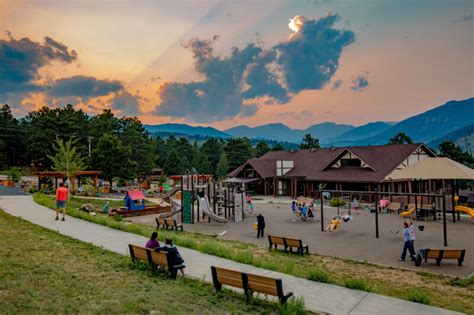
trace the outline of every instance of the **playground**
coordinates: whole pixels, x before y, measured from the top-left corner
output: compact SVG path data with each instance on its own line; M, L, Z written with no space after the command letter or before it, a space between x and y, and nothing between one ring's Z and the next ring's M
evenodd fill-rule
M285 198L257 197L253 204L254 210L252 215L244 211L245 218L240 223L229 220L222 222L200 218L198 223L195 212L194 223L184 223L184 230L192 232L213 235L220 235L219 238L240 241L267 246L269 241L266 237L258 239L253 227L256 215L261 213L265 218L266 225L265 234L275 235L301 239L309 246L310 252L326 256L331 256L403 268L418 271L427 271L451 276L466 277L474 274L474 256L470 253L474 252L474 221L468 216L462 215L460 221L453 223L449 214L447 221L447 235L449 248L464 248L467 252L462 267L457 266L457 261L451 260L446 260L438 267L433 260L417 268L409 259L403 262L398 261L403 247L402 223L408 219L402 217L397 213L378 213L379 233L379 238L376 238L375 213L365 210L360 210L358 214L352 212L352 220L339 224L338 228L332 232L321 232L320 207L316 205L314 211L314 217L311 221L305 222L296 219L291 210L291 199ZM443 248L443 221L439 219L435 221L431 218L414 220L416 240L414 249L427 248ZM337 208L324 205L324 226L327 226L332 218L338 216ZM128 218L132 222L156 226L155 215ZM346 211L342 206L339 210L339 218ZM175 211L175 216L180 222L179 213Z

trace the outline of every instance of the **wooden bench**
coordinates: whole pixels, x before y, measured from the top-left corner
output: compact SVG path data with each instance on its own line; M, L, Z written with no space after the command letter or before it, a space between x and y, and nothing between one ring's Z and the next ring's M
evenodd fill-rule
M146 248L135 245L129 244L129 249L132 262L136 263L138 261L147 262L155 270L159 268L160 269L168 270L171 276L171 278L175 279L177 275L177 271L186 267L184 265L170 266L169 261L168 253L165 251L156 252L151 249Z
M178 229L182 231L183 231L183 226L178 224L176 221L177 220L169 219L165 219L155 218L156 223L157 225L157 229L159 229L161 227L165 229L169 229L175 230L177 231Z
M183 226L178 224L176 221L177 220L169 219L165 219L165 222L167 227L172 229L176 231L179 229L179 230L183 231Z
M428 259L436 259L436 266L440 266L442 259L458 259L458 266L462 266L465 255L466 249L420 249L417 254L417 257L415 263L416 266L420 266L423 259L426 264Z
M296 252L302 255L305 253L309 254L309 250L308 245L304 244L303 243L301 239L296 239L276 236L268 235L269 245L269 249L271 250L273 246L276 250L278 245L280 245L284 246L284 251L287 252L289 247L291 253L292 251L293 253L293 248L296 248Z
M257 275L211 266L211 270L214 286L217 292L222 289L222 285L226 285L238 288L243 289L248 302L254 292L278 297L281 304L285 304L289 298L293 295L292 292L285 295L283 292L282 280L264 276Z
M167 227L165 219L155 218L156 223L157 225L157 229L159 229L161 227L167 229Z

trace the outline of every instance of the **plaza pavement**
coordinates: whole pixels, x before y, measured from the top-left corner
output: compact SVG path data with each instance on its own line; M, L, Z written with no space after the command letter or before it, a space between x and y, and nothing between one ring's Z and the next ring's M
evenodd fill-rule
M210 265L219 266L247 272L281 278L283 282L284 291L291 291L297 296L303 297L307 308L315 312L325 312L333 314L428 314L458 314L451 311L398 299L332 285L312 281L243 264L180 247L179 249L187 265L186 270L187 276L206 281L211 283ZM128 255L128 243L144 245L147 239L137 235L124 232L70 217L64 222L54 220L54 211L35 203L31 196L0 196L0 207L8 213L49 229L85 242L88 242L114 252L124 255Z
M208 234L220 233L224 230L228 233L220 238L240 241L268 246L267 238L256 239L256 231L251 227L255 221L255 213L262 213L265 218L266 224L265 233L280 236L284 236L301 239L309 246L310 252L323 255L363 261L417 271L427 271L450 276L467 277L474 274L474 220L468 217L462 217L461 222L447 222L448 248L466 248L466 256L462 267L458 266L456 260L443 260L440 266L436 266L434 259L418 268L408 259L404 262L398 262L403 245L401 227L403 220L398 214L388 214L384 213L379 215L379 239L375 238L375 215L366 210L357 215L353 214L353 220L342 224L333 233L321 232L320 207L316 207L314 222L307 223L293 220L290 209L291 199L279 198L274 198L269 200L256 200L254 215L239 223L230 222L225 224L204 220L194 224L184 224L184 230ZM443 233L441 220L434 221L432 219L415 221L414 226L425 225L423 232L416 228L415 248L443 248ZM155 226L155 215L128 218L127 220ZM330 219L338 213L335 208L324 206L324 227L328 224ZM447 220L452 220L450 214ZM344 210L340 210L341 216Z

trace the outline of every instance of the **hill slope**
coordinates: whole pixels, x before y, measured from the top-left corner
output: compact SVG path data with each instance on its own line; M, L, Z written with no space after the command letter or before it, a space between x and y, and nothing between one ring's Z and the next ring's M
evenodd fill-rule
M223 138L227 138L232 137L228 134L211 127L204 127L198 126L196 127L184 124L180 124L166 123L167 124L153 125L144 125L145 129L151 134L166 133L175 134L198 135L203 136Z
M314 137L320 139L321 142L330 137L336 137L341 134L354 128L352 125L337 124L330 122L324 122L326 123L317 124L309 127L303 130L299 129L293 129L281 123L268 124L255 127L241 126L235 127L222 131L236 137L247 137L255 139L259 139L259 138L298 143L301 141L305 134L310 133Z
M410 136L414 142L422 142L427 143L437 138L441 137L470 124L472 124L474 115L474 98L458 101L450 101L445 104L415 116L409 118L402 121L385 131L375 136L353 142L352 145L375 145L387 143L390 138L400 132L404 132Z
M452 140L455 144L459 146L464 150L469 151L472 155L474 152L474 123L465 127L459 129L435 140L431 141L428 145L432 148L437 150L440 143L447 140Z
M387 130L392 127L396 123L380 122L373 122L357 127L345 132L338 136L333 138L329 138L323 143L329 146L343 146L357 140L363 139L375 136Z

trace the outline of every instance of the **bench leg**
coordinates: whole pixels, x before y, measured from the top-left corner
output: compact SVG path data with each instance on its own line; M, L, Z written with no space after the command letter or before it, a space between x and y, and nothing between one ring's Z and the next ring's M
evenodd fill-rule
M279 299L281 304L287 304L285 303L289 300L288 299L294 294L291 292L289 293L285 296L280 297Z
M462 266L462 263L463 261L460 257L458 260L458 266Z
M440 266L441 260L442 259L436 259L436 265L439 266Z

